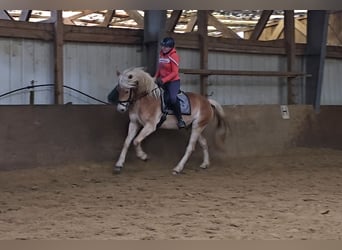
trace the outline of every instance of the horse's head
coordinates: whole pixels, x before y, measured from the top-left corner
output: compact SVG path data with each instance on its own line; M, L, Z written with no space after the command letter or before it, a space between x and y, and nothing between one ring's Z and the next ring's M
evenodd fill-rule
M116 88L118 99L117 104L118 102L117 109L119 112L123 112L127 111L130 104L134 102L141 97L152 94L154 89L157 88L153 78L146 72L141 68L131 68L126 70L122 72L124 73L117 72L118 78L118 84Z
M154 78L141 67L136 67L134 68L129 68L122 72L124 73L117 72L118 78L118 82L119 86L123 88L134 89L138 94L143 93L149 92L150 93L156 86L155 81L154 83Z
M117 97L117 111L121 113L123 113L127 111L129 107L130 104L133 103L135 93L132 88L128 88L122 87L119 85L116 87Z
M118 85L122 88L133 89L137 89L139 86L139 77L134 70L134 68L132 69L127 69L121 73L118 71L117 70L118 81Z

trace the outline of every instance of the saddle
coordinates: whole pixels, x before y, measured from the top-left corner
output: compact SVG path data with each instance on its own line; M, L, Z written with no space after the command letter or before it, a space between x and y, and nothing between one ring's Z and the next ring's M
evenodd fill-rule
M179 100L181 112L182 115L191 115L191 108L189 98L185 92L181 91L177 94L178 101ZM161 107L162 113L166 113L170 115L172 115L174 114L173 110L169 108L165 102L163 93L161 95ZM163 92L163 90L161 91Z
M179 101L181 113L183 115L191 115L191 107L190 103L189 98L185 92L184 91L180 91L177 95L177 97ZM167 115L173 115L174 113L175 112L166 105L164 98L164 90L161 89L162 93L161 94L161 107L162 115L160 120L157 125L157 128L159 128L166 119Z

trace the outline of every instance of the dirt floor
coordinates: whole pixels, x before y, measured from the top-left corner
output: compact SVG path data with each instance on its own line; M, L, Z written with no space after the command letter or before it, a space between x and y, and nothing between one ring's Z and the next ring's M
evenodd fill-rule
M171 175L172 163L157 164L152 160L146 163L135 160L128 161L122 175L111 175L111 163L97 163L7 171L0 172L0 239L194 239L342 239L342 151L326 149L294 149L281 156L233 159L221 165L213 164L208 170L201 170L190 160L182 174L177 176Z

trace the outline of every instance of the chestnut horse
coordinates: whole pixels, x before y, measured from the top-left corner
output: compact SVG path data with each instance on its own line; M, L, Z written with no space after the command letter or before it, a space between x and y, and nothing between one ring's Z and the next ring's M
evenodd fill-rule
M161 91L155 83L155 79L141 68L128 68L121 74L117 71L118 79L118 84L114 90L108 96L115 96L118 111L122 113L129 111L129 121L128 133L123 145L119 158L113 168L113 173L120 173L123 167L128 149L132 141L135 147L137 157L143 160L147 160L148 156L143 150L141 144L143 140L157 129L157 125L163 114L161 108ZM191 106L191 115L182 115L187 127L191 127L191 135L184 155L177 165L173 168L173 174L178 174L183 170L184 166L194 149L198 140L203 152L204 157L200 168L207 168L210 163L207 142L202 133L208 123L216 117L217 121L215 132L215 141L216 145L223 144L225 139L226 129L225 116L224 111L220 104L215 101L194 93L186 93L189 98ZM177 121L174 115L167 115L166 119L159 128L168 129L178 129L177 125Z

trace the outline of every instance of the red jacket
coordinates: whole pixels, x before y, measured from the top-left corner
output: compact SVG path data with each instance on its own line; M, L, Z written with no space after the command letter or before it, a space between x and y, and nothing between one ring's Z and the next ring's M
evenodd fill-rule
M168 53L164 55L161 51L159 57L158 69L155 75L155 79L156 78L160 77L164 84L165 83L180 79L179 74L179 57L177 53L175 48L172 48Z

